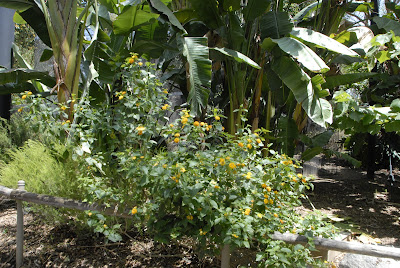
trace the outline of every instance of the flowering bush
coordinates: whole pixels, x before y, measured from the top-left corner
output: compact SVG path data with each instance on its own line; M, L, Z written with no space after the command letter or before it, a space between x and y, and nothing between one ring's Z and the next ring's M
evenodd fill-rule
M140 222L158 240L165 242L185 236L195 237L202 245L215 245L214 250L225 243L235 247L259 247L258 261L266 259L264 264L288 264L292 261L310 263L314 261L306 254L310 251L299 245L282 247L280 242L272 242L269 235L276 231L313 235L331 233L331 228L318 219L308 219L300 217L295 210L306 190L311 188L310 179L301 175L299 163L270 149L264 144L261 132L253 133L247 128L241 130L234 136L225 133L222 122L224 118L217 109L211 110L210 115L201 121L184 109L178 110L181 118L171 123L166 115L173 111L168 99L168 92L157 79L151 65L143 63L134 55L126 60L121 73L124 88L112 91L111 99L96 105L91 98L82 99L73 105L75 116L73 122L57 120L66 112L63 106L43 106L43 99L28 93L22 95L28 119L39 114L43 120L37 128L45 128L65 141L71 149L73 156L81 165L77 178L87 201L103 203L107 205L117 205L120 211L130 211L134 222ZM119 233L121 225L118 221L89 211L86 215L88 224L114 241L122 239ZM269 156L263 157L263 150Z

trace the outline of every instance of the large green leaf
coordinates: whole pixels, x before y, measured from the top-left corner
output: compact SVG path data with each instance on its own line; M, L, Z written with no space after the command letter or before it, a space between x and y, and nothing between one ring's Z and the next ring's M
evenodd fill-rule
M322 4L319 2L315 2L307 6L300 11L295 15L293 19L296 25L300 22L300 21L309 19L315 12L319 7Z
M309 148L304 151L301 155L301 159L305 161L309 161L310 160L317 155L321 153L324 149L321 147L312 147L314 148Z
M211 49L219 52L227 56L232 58L236 61L240 63L245 63L257 69L261 69L261 68L258 64L248 57L241 53L237 51L226 48L221 48L216 47L212 48L209 49Z
M284 37L279 39L272 39L273 42L277 43L282 50L290 55L300 62L305 67L311 71L316 72L325 72L329 70L329 68L321 58L313 51L305 45L299 41L293 38L288 37Z
M292 58L285 56L275 59L272 65L272 69L280 78L283 82L293 93L297 102L300 103L307 114L314 122L321 126L325 127L326 123L331 124L333 115L332 108L330 104L327 100L317 97L314 93L310 77L304 72Z
M212 29L216 29L223 25L222 17L219 13L218 6L219 5L218 1L214 0L189 0L192 6L196 13L198 18L202 20L208 27Z
M347 74L332 76L325 77L326 82L321 86L324 88L332 89L338 86L343 85L350 84L362 81L364 80L379 75L376 73L350 73L352 74Z
M187 34L186 30L185 30L181 24L172 12L162 1L158 0L149 0L152 6L158 11L167 16L171 24L178 28L179 29L185 34Z
M262 15L270 9L271 1L269 0L249 0L248 2L247 0L247 4L243 9L243 15L246 22L248 23L252 21L258 17Z
M6 70L0 70L0 85L11 83L21 83L26 82L32 80L36 80L40 81L48 86L54 87L55 83L55 79L47 74L46 72L36 71L37 70L23 69L8 69Z
M293 27L293 23L291 21L288 13L286 12L279 12L271 11L264 15L263 15L260 21L260 25L261 37L262 40L267 37L275 38L279 38L291 32Z
M13 93L18 93L26 91L36 92L36 88L29 82L25 82L21 83L9 83L1 85L0 86L0 95L7 95Z
M394 32L396 36L400 36L400 23L392 19L391 19L384 17L374 17L373 20L379 28L384 29L388 32L391 31L393 31Z
M211 60L209 60L209 49L207 45L207 38L203 37L185 37L183 44L183 54L186 58L189 66L189 75L190 89L188 97L188 101L191 105L191 109L196 115L200 115L203 107L206 107L210 90L211 84Z
M295 27L291 32L290 34L305 41L316 45L321 47L335 52L341 54L351 56L358 56L358 54L344 45L333 39L325 35L318 32L316 32L310 29L301 28L299 27Z
M22 11L26 10L34 6L34 3L31 3L34 1L22 0L0 0L0 7L1 7Z
M121 14L117 18L113 23L114 33L117 34L127 34L140 27L147 24L151 24L155 22L159 15L151 12L149 6L143 5L145 6L133 6L129 7Z
M292 118L288 117L281 117L278 122L278 128L279 132L278 136L277 141L281 146L282 153L288 154L289 156L293 156L295 147L295 141L298 137L298 129L296 123Z

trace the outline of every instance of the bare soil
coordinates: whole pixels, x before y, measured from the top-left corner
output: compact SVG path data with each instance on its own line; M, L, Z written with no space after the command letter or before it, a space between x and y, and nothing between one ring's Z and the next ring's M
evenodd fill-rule
M25 230L24 267L218 267L221 261L217 258L199 254L193 247L191 240L179 241L175 244L165 245L157 243L145 235L133 231L124 235L124 242L118 243L105 243L104 238L82 229L78 230L73 223L57 225L49 225L42 223L39 217L30 213L25 216ZM343 228L351 232L353 238L365 243L375 243L400 247L400 192L397 186L390 190L386 184L388 174L387 170L379 170L372 181L367 180L365 172L358 169L353 169L337 160L323 161L314 182L315 190L309 193L310 202L304 202L303 211L313 210L313 206L326 214L333 214L342 219L338 224ZM0 197L0 267L15 267L16 207L15 202ZM395 169L395 177L400 181L400 172Z

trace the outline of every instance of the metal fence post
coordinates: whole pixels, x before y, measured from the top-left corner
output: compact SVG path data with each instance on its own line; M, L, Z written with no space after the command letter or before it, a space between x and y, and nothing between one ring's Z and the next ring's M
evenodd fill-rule
M23 262L23 245L24 231L23 208L21 199L16 201L17 205L17 224L16 245L16 267L19 268L22 266ZM18 190L20 190L24 191L25 189L25 183L23 180L19 180L21 181L18 181Z
M221 268L229 268L230 266L230 246L229 244L225 244L222 249L221 254Z

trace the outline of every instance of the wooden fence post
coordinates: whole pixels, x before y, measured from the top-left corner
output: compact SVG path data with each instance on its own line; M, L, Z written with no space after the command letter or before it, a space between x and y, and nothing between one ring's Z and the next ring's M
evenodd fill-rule
M22 201L20 200L16 200L17 206L17 223L16 244L16 267L19 268L22 266L23 262L23 248L24 230L23 209ZM25 183L23 180L19 180L21 181L18 181L18 190L20 190L24 191L25 189Z

